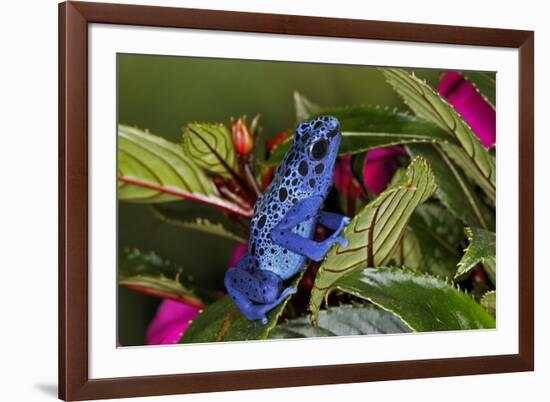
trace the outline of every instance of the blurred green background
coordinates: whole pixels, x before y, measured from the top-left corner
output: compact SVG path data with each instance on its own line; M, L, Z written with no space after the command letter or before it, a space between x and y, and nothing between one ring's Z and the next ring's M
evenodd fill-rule
M262 136L267 139L296 124L292 92L297 90L319 105L326 106L340 106L360 104L372 104L406 109L400 99L384 80L382 74L373 67L324 64L236 60L183 57L119 54L117 58L118 80L118 123L136 126L176 142L180 141L183 126L191 122L217 122L229 124L230 118L246 114L251 118L257 113L261 113ZM118 214L118 250L137 247L145 252L154 251L161 256L182 265L198 286L223 291L223 274L226 269L234 242L182 229L158 222L147 205L119 203ZM119 287L118 314L118 338L122 345L143 345L146 328L161 300ZM440 70L414 70L418 76L426 79L433 86L437 86ZM195 208L192 202L180 202L182 208Z

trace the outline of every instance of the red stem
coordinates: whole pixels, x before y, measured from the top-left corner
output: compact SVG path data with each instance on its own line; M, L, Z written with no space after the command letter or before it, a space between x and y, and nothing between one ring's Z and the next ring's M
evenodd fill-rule
M138 285L123 284L120 286L123 286L134 291L146 294L148 295L165 299L170 299L189 304L198 308L204 308L204 304L199 300L195 298L188 296L177 296L168 292L164 292L159 290Z
M191 193L146 182L136 179L123 176L118 176L118 179L123 182L155 190L184 199L194 200L217 207L224 210L250 219L253 215L253 209L245 209L233 203L214 196L203 195L198 193Z

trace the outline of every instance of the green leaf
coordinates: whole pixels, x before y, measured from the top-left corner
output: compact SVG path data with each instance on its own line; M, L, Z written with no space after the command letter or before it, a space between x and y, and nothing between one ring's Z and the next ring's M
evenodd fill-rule
M496 197L496 160L494 156L482 146L482 148L477 147L472 153L483 152L480 156L476 156L468 155L466 151L455 145L449 144L440 144L443 150L457 165L461 167L468 177L481 188L494 205Z
M419 206L412 216L409 225L393 259L396 264L418 271L423 271L452 279L457 269L457 264L460 259L459 245L464 236L462 224L442 207L436 204L430 203Z
M390 84L403 98L406 104L414 111L417 116L437 125L451 134L458 144L441 144L442 149L458 164L475 183L481 187L490 199L494 202L496 194L496 165L495 158L485 148L476 135L456 110L442 97L425 82L408 73L404 69L383 68L382 71Z
M482 297L480 301L480 304L494 317L496 317L496 291L492 290L494 291L489 291L485 293Z
M191 324L180 341L180 343L194 343L217 342L251 340L266 339L271 331L276 325L278 320L286 306L292 296L288 296L283 303L276 307L267 314L268 322L265 326L258 320L250 321L243 315L235 305L229 296L225 296L204 310ZM291 286L297 286L303 274L299 274L292 282Z
M464 237L463 232L463 225L444 208L436 204L425 204L418 207L411 219L410 225L416 236L423 258L426 271L438 275L446 277L452 277L456 271L456 265L460 259L459 246Z
M395 264L401 266L406 266L412 270L419 271L426 269L418 238L409 224L405 229L402 237L392 257L391 261Z
M381 194L356 215L343 232L343 236L350 242L346 248L338 244L332 247L318 271L311 294L310 308L315 321L324 297L338 279L351 271L369 266L385 265L391 259L398 245L409 219L417 206L423 202L435 192L436 185L429 166L424 159L417 157L410 164L400 182L390 187Z
M469 245L458 265L458 269L454 280L464 280L478 264L482 263L489 278L493 284L496 284L496 234L492 232L477 228L466 228L465 231L469 241Z
M354 271L338 280L337 289L372 302L384 309L392 312L398 316L414 330L418 332L491 328L496 328L495 319L478 303L470 296L444 280L427 274L418 273L410 270L391 267L371 268Z
M237 164L237 160L235 148L229 131L223 124L205 124L193 123L188 125L184 129L182 146L185 154L194 160L196 164L203 168L205 171L228 178L234 177L238 169Z
M148 132L124 125L118 125L118 174L119 178L118 195L119 200L127 201L154 202L171 201L183 198L173 195L176 193L212 196L219 194L212 182L196 164L184 154L180 146Z
M146 254L137 249L127 250L122 251L119 257L119 285L138 291L159 297L175 299L198 306L203 306L203 301L188 286L184 284L184 273L183 268L163 259L152 252Z
M369 194L365 184L364 167L367 161L367 157L368 153L364 151L364 153L355 154L351 156L350 161L351 170L354 178L365 194Z
M310 316L302 317L291 320L277 326L273 329L268 338L275 339L304 338L315 337L340 336L403 333L411 332L410 328L403 323L397 316L372 304L363 304L359 305L344 305L320 311L317 326L312 325Z
M239 230L235 225L231 223L227 217L218 211L210 208L197 208L197 206L188 207L183 209L178 207L178 209L160 205L158 206L153 206L154 214L161 222L190 230L198 231L244 243L248 243L247 236L243 230Z
M312 116L320 113L322 108L311 101L302 94L297 91L295 91L293 95L296 114L296 119L298 123L308 119Z
M122 201L128 201L148 203L155 203L185 199L198 201L244 217L251 217L253 213L252 209L246 208L221 198L214 184L201 168L191 159L185 155L181 146L149 133L129 126L119 125L118 138L118 199Z
M476 226L488 229L494 229L495 221L495 215L494 210L490 209L481 199L473 187L461 171L448 156L444 153L438 145L424 144L409 144L407 147L413 156L420 155L424 157L430 164L438 186L436 194L444 206L457 218L469 226Z
M339 119L342 133L342 139L338 155L344 155L360 153L372 149L394 145L414 143L457 143L446 131L431 123L407 113L399 112L374 106L358 106L356 107L323 109L322 114L329 114ZM288 140L278 146L273 152L266 164L272 166L278 164L291 146L293 137L291 136Z
M492 105L496 105L496 74L489 72L466 71L461 74L475 86L479 93Z

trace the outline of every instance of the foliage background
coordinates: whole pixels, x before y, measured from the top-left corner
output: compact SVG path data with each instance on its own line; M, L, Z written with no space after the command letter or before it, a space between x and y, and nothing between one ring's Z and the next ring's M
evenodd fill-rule
M382 105L407 110L400 98L385 81L383 74L374 67L324 64L256 61L122 54L117 57L118 79L118 121L157 133L174 142L181 141L181 127L191 122L222 122L228 125L230 116L236 117L246 114L251 117L258 113L262 115L263 138L271 138L295 124L295 113L292 95L295 89L324 106L335 106L365 104ZM146 205L118 202L118 250L136 247L144 251L153 250L158 254L182 265L198 285L205 288L223 290L221 278L227 267L234 242L160 223ZM118 287L119 296L118 311L118 339L124 346L144 344L145 331L155 312L160 299ZM432 86L436 88L441 72L437 70L415 69L416 74L426 80Z
M6 279L13 283L20 283L22 268L34 278L26 284L27 294L41 295L39 304L33 297L21 297L22 289L18 286L6 286L0 297L3 306L18 306L3 309L5 322L19 323L17 330L5 330L2 334L2 370L10 373L10 380L4 382L2 394L9 400L55 401L57 376L57 318L57 213L43 213L57 210L57 133L58 129L57 112L57 0L33 0L24 2L3 2L1 8L7 17L0 28L4 38L12 38L3 43L6 55L13 55L3 66L3 104L9 112L4 114L5 133L19 133L30 112L41 128L8 137L0 163L4 172L12 171L15 165L19 174L4 175L6 188L16 189L18 197L5 197L3 201L3 238L10 251L4 259ZM419 22L468 26L484 26L536 30L535 53L537 98L535 105L536 139L535 160L537 172L550 171L550 159L543 154L550 146L550 119L546 117L550 102L550 75L544 73L550 70L550 27L544 2L531 0L505 4L492 0L484 2L465 0L451 9L433 1L360 2L347 0L333 2L274 0L269 1L236 0L229 3L216 0L142 0L143 4L226 9L246 11ZM439 402L444 394L447 402L463 402L466 394L474 393L479 400L520 400L545 401L550 373L550 345L546 342L536 342L536 372L424 379L419 381L390 381L371 383L226 392L214 395L198 394L136 398L143 402L202 402L214 399L219 402L271 402L285 400L306 400L329 401L366 395L371 399L387 398L391 394L394 400L421 399L426 402ZM543 340L550 330L550 319L546 306L550 305L550 293L545 290L550 278L550 272L544 263L550 259L546 224L535 226L536 284L536 337ZM536 215L539 222L550 222L550 190L546 174L536 174ZM32 365L20 357L23 347L27 354L36 357ZM21 154L13 149L24 149L28 163L21 163ZM450 388L464 392L449 392Z

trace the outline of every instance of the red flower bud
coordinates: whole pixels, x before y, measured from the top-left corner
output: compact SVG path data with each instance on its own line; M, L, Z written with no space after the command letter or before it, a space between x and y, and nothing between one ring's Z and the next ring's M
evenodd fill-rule
M246 156L253 150L254 146L254 140L243 118L238 118L232 125L232 138L236 148L237 152L241 155Z

